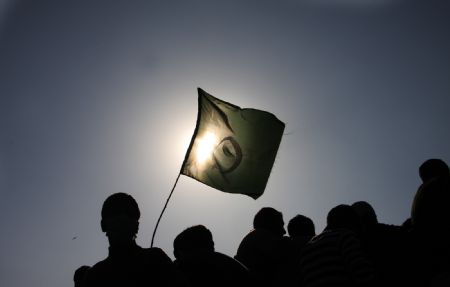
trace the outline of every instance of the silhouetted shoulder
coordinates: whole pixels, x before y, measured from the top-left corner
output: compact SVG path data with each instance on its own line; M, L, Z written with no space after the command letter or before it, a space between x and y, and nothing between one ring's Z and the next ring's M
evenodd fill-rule
M142 286L155 284L158 286L177 286L181 285L181 281L173 263L169 257L159 248L142 248L136 245L132 252L128 252L124 254L111 252L110 256L94 265L87 273L86 280L86 286Z
M74 285L75 287L79 287L84 286L85 276L86 278L87 273L91 267L89 266L83 265L76 270L74 274Z
M218 287L223 286L248 286L249 275L247 268L238 261L224 254L217 252L199 252L199 253L184 257L176 260L176 265L181 272L188 278L192 286L214 286Z
M172 260L170 258L162 249L154 247L151 248L143 249L143 255L146 259L156 263L171 265L173 264Z
M407 231L404 227L395 225L380 223L378 223L375 228L381 232L383 232L387 235L394 236L405 236Z
M100 261L90 268L86 273L84 282L84 286L105 286L110 283L109 282L108 278L110 278L109 274L111 271L112 264L108 258L105 259L101 261Z
M242 263L231 257L227 255L223 254L219 252L214 252L215 261L220 262L221 262L226 266L235 274L243 276L247 276L248 270Z

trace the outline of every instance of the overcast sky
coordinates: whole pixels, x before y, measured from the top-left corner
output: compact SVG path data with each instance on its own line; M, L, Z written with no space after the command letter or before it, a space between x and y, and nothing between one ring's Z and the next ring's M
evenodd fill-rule
M271 206L283 212L286 222L298 213L312 217L319 232L323 229L327 212L337 204L365 200L373 205L381 222L400 225L409 215L412 199L419 184L418 167L426 158L435 157L450 161L450 1L385 0L171 1L96 1L0 1L0 286L16 287L31 286L44 287L71 286L74 270L81 265L92 265L107 256L107 239L100 229L100 210L105 197L116 192L127 192L138 200L142 213L138 244L149 247L154 225L177 175L196 123L198 86L217 97L236 105L270 111L286 124L285 134L264 195L256 201L247 196L222 193L182 175L157 233L155 243L171 256L173 238L186 227L204 223L213 233L217 250L233 256L240 241L251 228L253 216L261 207Z

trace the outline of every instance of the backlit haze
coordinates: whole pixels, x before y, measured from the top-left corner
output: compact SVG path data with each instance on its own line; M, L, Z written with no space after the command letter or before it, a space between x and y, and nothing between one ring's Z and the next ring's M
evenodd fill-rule
M149 246L154 225L180 169L196 123L197 111L197 86L221 99L239 106L270 111L287 125L265 193L257 201L247 196L223 193L182 175L156 234L155 244L172 257L172 242L176 235L188 226L203 224L212 231L217 251L233 256L240 241L251 228L253 216L261 207L270 206L283 212L285 222L299 213L312 217L319 233L324 227L327 212L337 204L365 200L373 205L381 222L400 225L409 216L412 199L419 184L418 167L426 158L437 157L450 163L450 1L387 0L173 1L60 1L3 1L0 7L0 286L17 287L30 286L43 287L72 286L73 271L81 265L92 265L107 256L107 239L100 229L100 208L106 197L115 192L127 192L137 200L141 210L140 228L137 240L141 246Z

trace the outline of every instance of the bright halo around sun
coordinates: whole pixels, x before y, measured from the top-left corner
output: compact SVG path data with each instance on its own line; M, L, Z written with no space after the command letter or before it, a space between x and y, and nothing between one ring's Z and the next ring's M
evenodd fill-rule
M196 159L199 164L203 164L204 163L211 158L214 150L218 143L218 139L216 135L214 133L210 132L206 132L204 136L198 140L198 144L196 154Z

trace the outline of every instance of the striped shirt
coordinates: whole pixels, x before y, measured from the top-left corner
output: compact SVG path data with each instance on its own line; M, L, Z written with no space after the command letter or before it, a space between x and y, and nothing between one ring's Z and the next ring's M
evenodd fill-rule
M370 286L374 277L372 267L362 253L361 246L359 241L353 232L343 229L337 229L335 230L328 230L313 238L305 247L301 255L300 264L300 279L302 287L315 287L364 286Z

